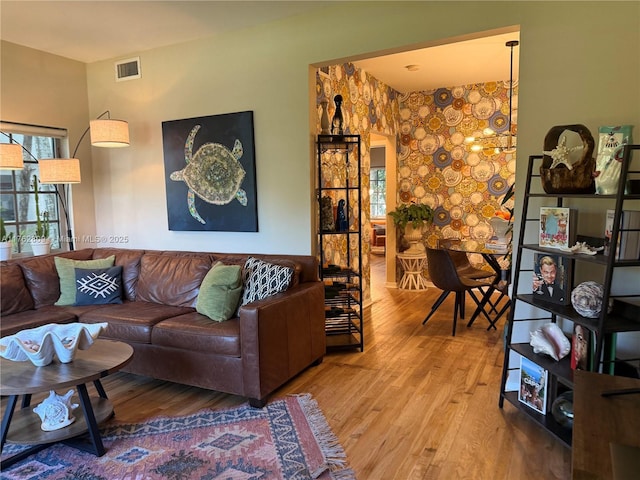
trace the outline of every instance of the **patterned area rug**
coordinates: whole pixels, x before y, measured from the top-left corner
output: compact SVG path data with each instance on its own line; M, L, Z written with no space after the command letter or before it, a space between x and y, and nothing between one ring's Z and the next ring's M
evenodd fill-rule
M106 453L102 458L62 444L55 444L0 472L0 478L10 480L46 479L51 480L149 480L153 479L192 480L341 479L355 479L354 473L347 465L346 456L316 402L307 393L274 400L262 409L256 409L246 405L238 408L214 411L204 410L194 415L179 417L156 417L142 424L118 424L115 419L105 424L101 430ZM2 459L19 451L21 447L6 444Z

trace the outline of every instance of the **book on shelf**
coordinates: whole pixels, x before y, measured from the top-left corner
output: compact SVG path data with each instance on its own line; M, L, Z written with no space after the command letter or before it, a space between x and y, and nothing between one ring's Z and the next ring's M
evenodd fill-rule
M616 252L616 260L636 260L640 259L640 211L630 210L622 210L620 220L619 234ZM611 250L613 226L615 217L615 211L611 209L606 210L605 225L605 245L604 254L609 255Z
M544 415L546 414L546 390L548 378L548 371L526 357L520 356L520 380L519 385L518 400L529 407Z
M540 207L539 246L550 248L570 248L575 244L576 238L576 222L577 210L564 207Z
M572 260L563 256L540 253L535 253L532 286L532 291L534 295L534 300L541 300L563 305L569 305L571 301L570 294Z
M571 344L571 369L589 370L591 334L589 329L579 324L575 323L574 325Z

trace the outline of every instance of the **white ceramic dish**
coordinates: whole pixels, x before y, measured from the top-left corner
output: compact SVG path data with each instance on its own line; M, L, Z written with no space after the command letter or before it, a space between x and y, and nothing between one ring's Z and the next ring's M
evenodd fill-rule
M0 339L0 356L13 361L30 361L36 366L44 366L49 364L53 361L54 355L63 363L68 363L72 361L78 349L88 349L103 330L107 328L108 322L93 324L76 323L64 324L49 324L36 328L23 330L15 334Z

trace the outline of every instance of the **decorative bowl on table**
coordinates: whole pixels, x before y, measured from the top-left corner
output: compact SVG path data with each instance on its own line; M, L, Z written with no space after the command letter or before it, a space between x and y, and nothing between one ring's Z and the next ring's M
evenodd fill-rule
M92 324L77 323L63 324L49 324L36 328L23 330L15 334L0 339L0 356L13 361L30 361L36 366L45 366L51 363L56 355L61 363L68 363L73 360L78 349L88 349L103 330L107 328L108 322Z

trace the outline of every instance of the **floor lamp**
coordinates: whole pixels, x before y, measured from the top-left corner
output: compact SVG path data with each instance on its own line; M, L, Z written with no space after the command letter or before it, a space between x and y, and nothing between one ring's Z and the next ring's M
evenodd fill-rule
M90 122L89 126L83 133L74 149L72 158L50 158L38 159L24 147L10 138L10 144L0 143L0 169L19 170L23 168L23 150L39 164L40 184L53 184L64 213L67 230L67 240L70 250L74 250L73 231L71 224L68 207L69 191L69 185L81 182L80 165L79 159L75 158L78 148L85 137L90 131L91 145L99 147L124 147L129 146L129 135L128 122L109 118L111 113L107 110Z
M64 197L60 192L58 185L63 183L68 189L68 185L74 183L81 183L79 160L75 159L38 159L25 147L9 137L11 143L6 144L4 143L0 144L0 170L20 170L24 168L23 152L26 152L39 166L40 183L45 184L54 184L55 192L59 199L59 202L62 207L67 228L68 242L70 249L74 250L72 233L68 209L67 210L68 190L64 192ZM8 136L5 132L1 133Z
M40 180L42 184L54 184L63 208L67 225L67 233L69 249L74 251L73 233L66 204L69 194L69 184L80 183L80 160L75 158L79 147L86 135L90 133L91 142L92 146L114 148L130 146L128 122L109 118L111 113L107 110L90 122L89 126L82 134L75 147L71 158L61 158L43 159L39 160L40 168ZM58 185L62 185L65 199L60 193Z

